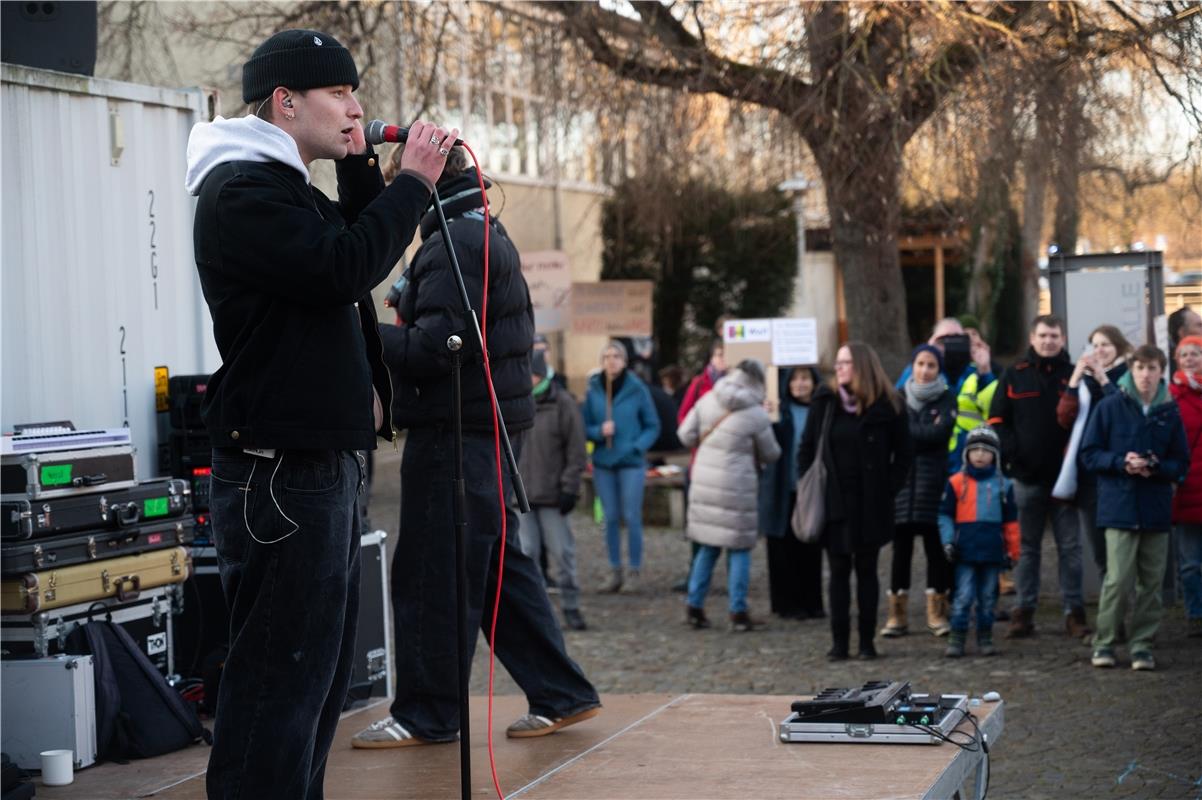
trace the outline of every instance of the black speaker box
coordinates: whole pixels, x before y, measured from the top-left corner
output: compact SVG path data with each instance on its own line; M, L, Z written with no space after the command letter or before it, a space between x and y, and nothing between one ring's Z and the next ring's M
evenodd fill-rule
M37 2L18 0L4 0L0 5L0 60L8 63L91 76L94 72L97 55L98 29L97 2L84 0L77 2Z

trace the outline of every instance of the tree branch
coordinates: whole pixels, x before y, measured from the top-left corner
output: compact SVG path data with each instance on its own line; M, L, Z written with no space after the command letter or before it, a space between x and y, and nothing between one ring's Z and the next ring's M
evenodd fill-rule
M637 3L636 7L646 23L645 29L611 11L606 11L591 3L550 2L544 4L560 14L570 31L590 52L594 60L612 70L621 77L665 87L713 93L790 113L794 112L809 99L813 88L803 80L780 70L744 64L721 56L706 48L663 6L656 2ZM647 52L660 47L681 63L677 67L656 63ZM627 52L640 54L630 55L618 51L603 34L603 30L628 45Z

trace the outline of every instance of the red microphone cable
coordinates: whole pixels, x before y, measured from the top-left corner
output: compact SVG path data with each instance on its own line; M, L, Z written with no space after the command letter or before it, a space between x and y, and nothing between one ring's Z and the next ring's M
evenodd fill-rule
M501 459L501 451L497 401L493 384L487 340L487 317L489 286L490 220L489 204L482 171L475 154L467 143L461 144L471 157L476 169L478 182L483 202L484 230L484 247L481 319L482 356L492 412L495 460L501 528L500 551L494 605L488 640L490 646L487 713L487 742L492 782L499 800L504 800L497 773L493 739L493 712L495 665L495 635L502 589L507 533L507 518Z

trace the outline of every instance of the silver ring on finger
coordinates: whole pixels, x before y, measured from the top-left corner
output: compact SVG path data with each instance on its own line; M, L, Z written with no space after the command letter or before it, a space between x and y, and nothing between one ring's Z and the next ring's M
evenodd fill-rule
M449 154L450 150L444 147L440 147L438 153L439 151L440 156L445 157Z
M440 144L440 138L436 135L432 135L430 139L430 144L436 146Z

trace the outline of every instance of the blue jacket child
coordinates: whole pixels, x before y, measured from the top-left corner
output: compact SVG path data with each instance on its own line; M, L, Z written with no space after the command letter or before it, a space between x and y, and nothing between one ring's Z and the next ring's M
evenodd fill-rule
M963 468L948 479L941 502L938 519L941 541L954 571L954 595L946 657L963 656L972 608L976 605L978 647L982 655L993 655L992 630L998 591L998 575L1007 562L1017 561L1020 549L1020 535L1012 483L999 473L1000 442L996 433L987 426L981 426L968 433L962 455ZM988 464L973 465L975 451L986 451L993 455Z

